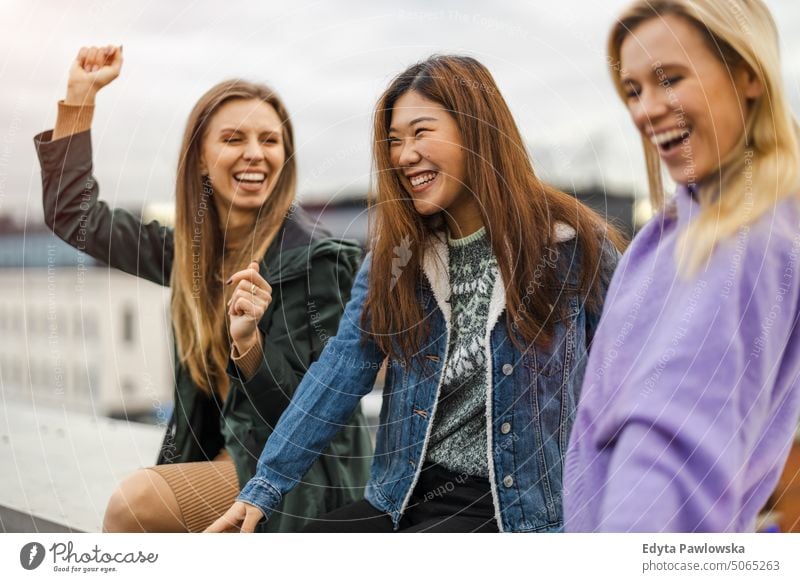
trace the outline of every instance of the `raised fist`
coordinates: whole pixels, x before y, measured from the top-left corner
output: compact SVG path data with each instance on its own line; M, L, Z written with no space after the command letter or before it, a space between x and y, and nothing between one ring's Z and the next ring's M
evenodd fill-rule
M82 47L70 68L67 92L65 103L72 105L93 105L95 96L100 89L113 81L120 73L123 60L122 53L122 46L109 46L103 47Z

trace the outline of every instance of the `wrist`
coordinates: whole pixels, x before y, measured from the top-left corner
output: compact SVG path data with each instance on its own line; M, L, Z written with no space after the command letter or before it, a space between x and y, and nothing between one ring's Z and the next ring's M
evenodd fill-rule
M255 346L260 343L260 334L257 327L254 332L243 338L234 338L234 343L239 356L246 353Z
M86 86L68 86L67 92L64 101L65 104L73 106L94 106L97 90L96 90Z

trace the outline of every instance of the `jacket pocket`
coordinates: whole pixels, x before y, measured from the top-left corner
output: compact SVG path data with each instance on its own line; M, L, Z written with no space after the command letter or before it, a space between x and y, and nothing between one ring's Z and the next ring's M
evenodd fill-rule
M534 346L527 352L523 360L525 364L534 375L549 378L564 377L565 368L569 368L574 357L576 336L575 331L575 325L580 312L580 307L577 295L572 294L566 299L568 303L565 312L556 319L551 340L548 346L544 347Z

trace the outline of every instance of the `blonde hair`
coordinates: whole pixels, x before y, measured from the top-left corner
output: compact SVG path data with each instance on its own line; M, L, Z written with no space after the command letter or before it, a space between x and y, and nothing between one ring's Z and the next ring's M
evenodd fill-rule
M226 371L230 348L226 319L224 285L221 277L223 269L232 273L245 267L251 261L260 259L282 223L294 199L296 186L296 168L292 125L283 103L272 89L263 85L235 79L220 83L209 90L199 99L188 118L181 147L176 186L176 213L174 258L171 276L171 313L178 355L195 385L206 394L216 391L219 395L227 393L229 381ZM281 121L286 160L274 189L260 210L247 241L228 253L224 251L226 225L222 224L213 199L211 184L201 171L201 151L209 123L221 106L231 101L257 99L273 107Z
M683 273L691 277L710 258L717 244L730 237L771 209L781 200L796 194L800 184L800 128L790 109L782 82L777 27L766 5L760 0L637 0L619 16L611 31L608 44L609 63L613 80L620 96L625 99L626 94L621 82L620 48L624 40L637 26L650 19L673 15L684 18L702 34L711 51L729 71L745 65L763 87L762 95L753 102L745 122L745 130L737 146L721 162L718 178L703 183L699 193L700 214L681 236L675 253ZM665 202L660 160L656 146L642 138L653 209L663 209Z

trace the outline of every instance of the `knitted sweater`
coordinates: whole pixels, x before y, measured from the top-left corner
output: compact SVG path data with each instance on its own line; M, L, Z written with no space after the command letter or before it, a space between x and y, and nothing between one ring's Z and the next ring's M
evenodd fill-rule
M427 456L427 460L438 464L455 473L488 478L486 419L486 376L487 370L485 338L490 299L497 276L497 265L484 228L469 236L459 239L448 239L451 292L452 321L447 360L444 366L440 397L433 423Z

